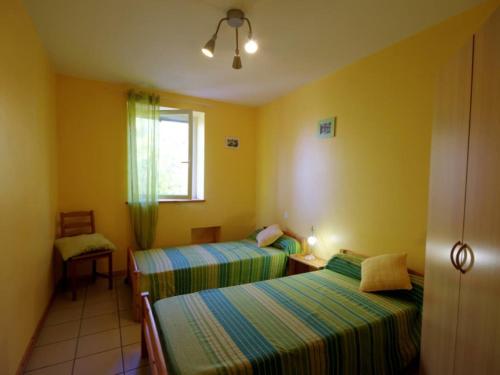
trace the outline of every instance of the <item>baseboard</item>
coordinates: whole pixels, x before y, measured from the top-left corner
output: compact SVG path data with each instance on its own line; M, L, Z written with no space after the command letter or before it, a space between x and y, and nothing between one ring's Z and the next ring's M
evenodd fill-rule
M39 321L38 322L34 332L26 348L15 375L20 375L24 374L27 364L29 360L35 344L42 328L44 322L45 322L47 315L55 297L55 289L53 289L51 296Z

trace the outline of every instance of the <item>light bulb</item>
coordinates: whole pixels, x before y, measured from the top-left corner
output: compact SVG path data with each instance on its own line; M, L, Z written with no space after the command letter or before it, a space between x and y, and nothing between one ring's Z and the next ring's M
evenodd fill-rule
M312 235L307 238L307 241L310 246L314 246L317 242L317 238L314 236Z
M203 49L201 50L204 55L210 58L214 57L213 56L213 53L209 50L205 48L201 48Z
M251 54L255 53L258 49L258 45L256 41L253 39L249 39L245 44L244 48L247 53Z

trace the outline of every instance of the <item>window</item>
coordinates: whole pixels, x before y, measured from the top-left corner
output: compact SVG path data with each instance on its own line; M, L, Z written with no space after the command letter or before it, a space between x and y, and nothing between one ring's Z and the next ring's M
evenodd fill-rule
M160 112L159 143L159 197L163 200L175 199L198 200L204 199L204 113L192 111L168 109L162 108Z

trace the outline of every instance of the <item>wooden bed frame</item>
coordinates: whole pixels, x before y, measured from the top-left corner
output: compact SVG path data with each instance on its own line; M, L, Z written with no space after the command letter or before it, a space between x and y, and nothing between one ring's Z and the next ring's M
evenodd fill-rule
M149 293L145 292L141 293L142 305L141 340L141 356L144 358L149 357L150 373L153 375L167 375L168 373L162 348L152 310L149 300Z
M133 252L133 250L129 247L127 250L127 277L131 287L132 291L132 313L134 320L139 321L141 317L141 296L139 288L139 282L141 274L138 268Z
M140 294L142 309L142 317L141 321L142 329L142 337L141 354L143 358L149 357L150 370L152 375L168 375L168 371L166 365L166 361L163 352L152 310L149 300L149 292L144 292ZM358 256L368 258L368 256L346 249L340 249L339 253ZM423 274L410 269L408 269L408 272L416 275L423 276Z
M141 292L139 288L139 284L141 273L138 268L137 263L134 256L134 251L129 247L127 250L127 272L128 280L131 286L132 292L132 312L134 320L140 321L142 312ZM301 247L305 252L307 249L307 242L305 238L300 236L289 230L286 230L282 232L288 236L294 238L301 243Z

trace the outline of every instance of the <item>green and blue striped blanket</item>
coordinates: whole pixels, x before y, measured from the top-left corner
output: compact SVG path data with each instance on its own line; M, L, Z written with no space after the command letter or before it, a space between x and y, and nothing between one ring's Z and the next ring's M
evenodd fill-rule
M280 277L285 274L288 254L300 251L300 245L289 237L284 236L271 247L259 248L255 241L248 239L239 241L185 246L175 248L155 249L135 252L134 256L141 275L139 282L139 291L149 291L152 302L162 298L194 292L207 289L225 287Z
M397 374L418 356L420 338L421 308L410 294L392 293L364 293L359 291L359 280L330 270L324 270L221 289L216 289L160 300L154 304L155 316L169 370L175 374ZM412 278L416 290L421 290L422 279Z

